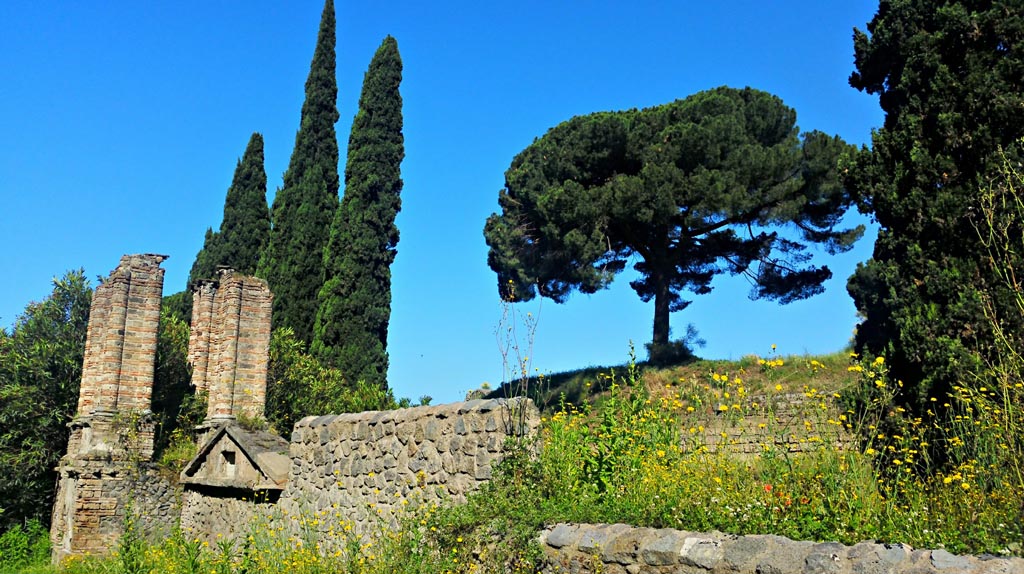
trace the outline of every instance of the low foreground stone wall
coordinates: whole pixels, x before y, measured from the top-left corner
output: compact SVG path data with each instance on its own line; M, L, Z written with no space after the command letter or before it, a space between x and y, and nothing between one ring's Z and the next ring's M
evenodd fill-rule
M625 525L591 525L559 524L542 532L540 538L547 561L544 573L597 574L687 574L691 573L808 574L1024 574L1024 559L1016 558L957 556L943 550L916 550L904 545L889 545L866 542L851 546L834 543L799 542L772 535L739 536L693 533L668 529L635 528Z
M502 459L506 438L534 434L540 422L539 412L529 399L493 399L432 406L305 418L296 424L292 437L290 451L292 459L288 483L279 503L283 510L295 514L329 513L343 517L356 532L366 532L382 518L389 519L410 504L429 504L451 500L459 502L492 476L493 466Z

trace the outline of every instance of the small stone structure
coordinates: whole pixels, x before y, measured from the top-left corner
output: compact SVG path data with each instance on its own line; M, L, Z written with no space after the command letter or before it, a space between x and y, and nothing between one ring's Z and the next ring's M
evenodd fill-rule
M304 418L296 424L291 443L292 461L288 484L281 500L282 508L292 513L312 513L333 507L360 534L376 524L379 516L389 518L409 501L428 503L452 500L459 502L492 476L493 465L502 459L506 439L511 436L533 435L540 423L539 412L529 399L494 399L387 411Z
M167 256L151 254L125 255L107 279L96 288L91 305L77 414L71 424L68 451L58 467L57 495L52 517L51 538L54 557L58 559L69 554L95 553L109 550L121 535L127 506L134 499L145 520L139 525L144 532L157 530L173 522L173 488L144 466L153 455L153 428L150 411L157 337L164 271L160 266Z
M219 534L225 537L246 532L255 516L276 509L294 515L313 516L330 508L356 535L373 533L381 519L390 520L406 505L460 501L491 477L494 464L502 459L506 437L535 433L539 423L539 412L528 399L478 400L452 404L305 418L296 424L290 444L265 433L246 431L233 424L219 428L181 475L184 490L181 526L188 534L213 544ZM326 535L332 521L319 522ZM282 448L291 456L285 459Z
M218 534L229 537L242 533L249 525L257 509L277 502L286 483L291 462L289 455L289 443L281 437L265 431L248 430L236 425L222 425L214 431L194 458L181 473L180 482L183 487L181 528L212 543Z
M230 269L219 270L219 279L214 281L200 281L194 288L192 322L189 342L188 359L193 368L192 383L198 392L208 392L207 423L232 420L241 415L252 419L263 415L266 396L267 360L271 331L271 309L273 297L266 282L259 278L242 275Z
M856 448L856 439L842 427L838 420L841 414L834 409L822 410L819 403L812 401L803 393L775 393L770 395L755 395L750 397L750 403L764 405L758 409L749 409L740 417L733 417L730 405L724 402L713 403L706 408L703 432L687 433L688 429L683 429L686 436L714 452L720 449L738 455L758 455L769 449L779 452L798 453L814 452L825 447L843 449Z
M740 536L687 532L669 529L637 528L621 524L608 525L558 524L541 532L540 541L546 559L545 574L565 573L584 574L660 574L724 572L758 574L804 573L809 574L1024 574L1024 558L957 556L943 550L914 550L908 546L865 542L850 546L833 542L819 543L792 540L776 535L754 535Z

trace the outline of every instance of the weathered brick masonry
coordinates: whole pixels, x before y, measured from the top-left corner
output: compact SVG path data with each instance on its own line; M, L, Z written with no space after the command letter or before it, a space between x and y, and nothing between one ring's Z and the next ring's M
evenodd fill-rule
M95 289L91 307L77 416L83 417L120 411L140 411L149 409L153 382L156 346L164 272L160 265L167 257L162 254L123 255L119 265L102 284Z
M172 486L146 467L153 455L153 430L150 411L164 270L159 267L166 256L151 254L125 255L108 278L95 289L91 306L77 415L71 424L68 452L60 462L57 496L52 518L51 535L54 557L58 559L69 554L95 553L109 550L121 535L127 506L134 499L146 519L139 527L150 532L172 525L174 517Z
M218 281L203 281L194 288L192 328L190 335L188 358L193 367L192 382L197 391L209 393L207 422L230 420L240 415L252 418L263 416L266 392L267 360L270 339L272 295L266 282L261 279L240 274L229 269L221 271Z

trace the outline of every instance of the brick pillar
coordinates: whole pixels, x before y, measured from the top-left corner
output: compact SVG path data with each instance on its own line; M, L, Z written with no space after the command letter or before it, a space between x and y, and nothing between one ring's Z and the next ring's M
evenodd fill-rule
M189 357L193 367L193 385L199 390L208 390L208 410L206 423L215 424L232 420L241 414L252 417L262 416L265 408L268 353L269 353L272 295L265 281L226 269L219 271L219 280L198 284L194 290L193 320L189 346Z
M153 423L149 415L155 366L157 338L164 272L159 265L167 258L163 254L123 255L118 266L95 290L90 311L77 416L70 424L69 448L57 469L60 477L51 530L54 560L70 554L97 553L112 549L120 535L126 506L133 488L127 481L136 480L153 454Z
M96 289L105 288L110 308L105 324L100 332L100 342L101 350L98 364L94 365L98 372L99 383L95 398L93 411L88 414L111 414L117 411L117 400L126 325L128 314L128 294L131 270L126 264L125 259L131 256L124 256L121 261L121 265Z
M149 410L155 365L157 333L164 272L159 266L166 256L150 254L123 256L119 264L105 281L96 288L91 306L77 416L81 417L125 411L142 411Z
M217 281L204 280L197 283L193 288L193 305L188 354L188 360L193 369L192 378L192 384L198 392L208 392L209 388L211 361L211 339L213 327L213 317L215 297L217 290Z
M116 405L117 410L138 412L150 410L153 385L164 270L158 266L167 257L158 255L132 255L129 263L130 267L126 314L124 325L120 372Z
M273 297L266 282L253 277L241 277L241 296L238 333L238 341L234 369L234 403L236 412L245 414L251 417L263 416L265 406L269 348L271 333L271 310Z
M207 419L212 420L230 419L235 418L234 405L234 384L242 295L242 284L234 278L231 272L222 272L216 296L215 332L217 337L214 354L216 373L210 382L209 401Z
M91 414L94 409L102 372L101 365L103 333L110 310L110 290L102 283L95 289L92 299L88 324L79 400L76 414L80 417Z

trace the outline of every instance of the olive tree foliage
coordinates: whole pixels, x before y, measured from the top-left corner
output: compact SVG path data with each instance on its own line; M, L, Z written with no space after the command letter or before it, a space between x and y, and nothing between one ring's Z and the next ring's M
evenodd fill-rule
M353 384L346 380L341 371L323 364L306 351L305 345L289 326L273 330L269 351L267 394L265 416L270 425L280 434L288 436L296 422L306 416L393 409L397 406L390 390L373 382L359 381Z
M574 290L590 294L606 287L632 260L640 277L630 284L643 301L655 301L652 354L669 343L669 315L690 305L680 293L710 294L714 277L725 272L746 275L753 285L751 296L787 303L820 293L831 272L827 267L812 265L808 245L818 244L831 254L848 250L864 228L839 229L840 221L852 200L840 181L840 161L852 149L840 139L817 131L801 134L796 124L796 113L775 96L758 90L721 87L648 109L598 113L575 117L553 128L514 158L499 196L501 212L488 218L484 232L489 247L488 264L498 274L499 291L504 299L527 300L538 294L563 303Z
M29 304L18 318L11 332L0 329L0 510L0 531L33 518L49 524L57 473L53 469L66 451L68 440L67 426L76 411L92 291L83 271L79 269L54 279L52 292L45 300Z

